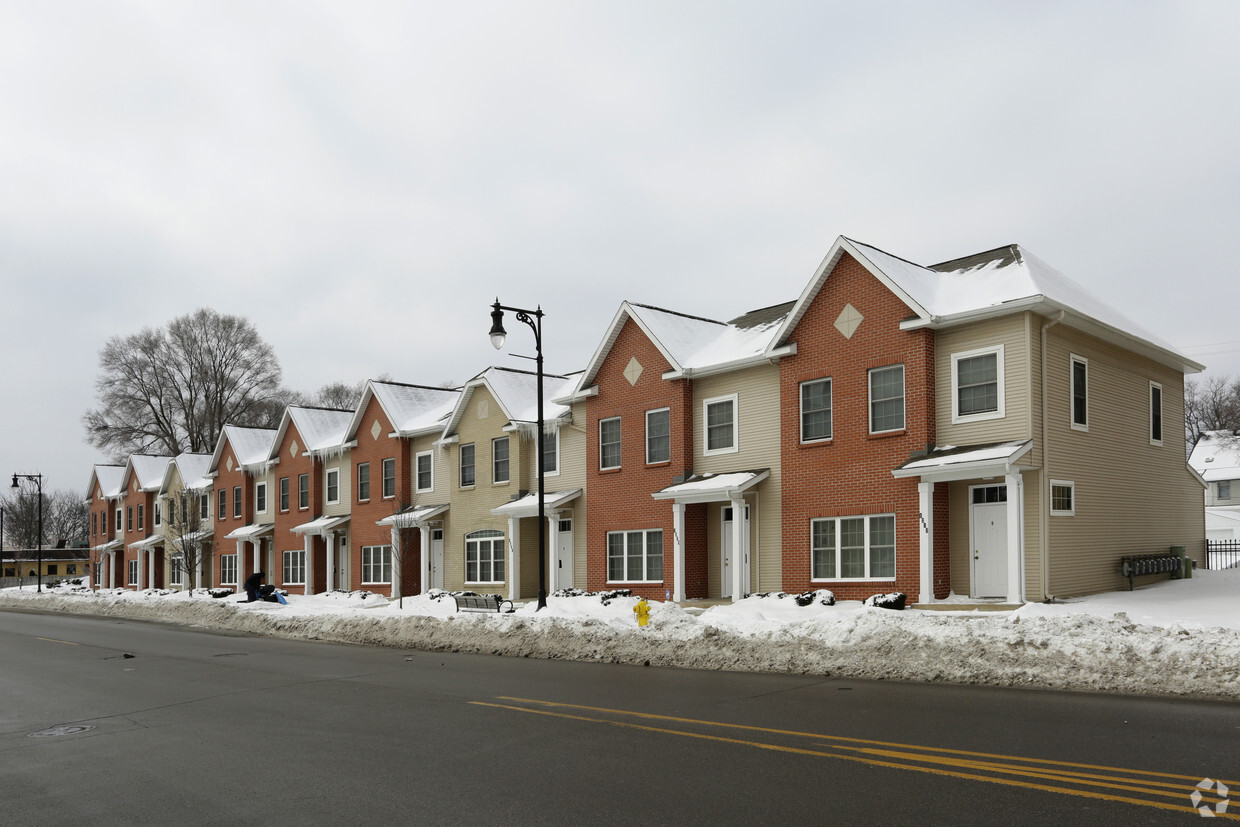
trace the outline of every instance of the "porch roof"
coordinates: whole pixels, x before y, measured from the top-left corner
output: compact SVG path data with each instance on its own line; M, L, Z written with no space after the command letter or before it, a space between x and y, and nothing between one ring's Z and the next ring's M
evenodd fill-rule
M322 516L311 521L292 528L291 530L296 533L323 535L332 530L349 521L350 517L347 515L342 516Z
M396 526L404 528L411 527L436 517L450 509L448 504L440 505L412 506L376 522L377 525L390 526Z
M90 551L99 552L110 552L120 548L124 545L123 540L114 539L104 543L91 547Z
M536 492L491 509L491 513L498 516L506 516L519 518L536 517L538 513L538 494ZM584 489L578 488L570 491L552 492L546 492L543 497L545 510L553 510L561 508L581 495Z
M1016 461L1030 451L1033 440L1021 440L959 447L953 446L937 447L925 454L913 457L892 471L893 476L897 478L919 477L926 482L959 480L977 477L1000 476L1012 473Z
M164 535L155 535L127 545L131 549L140 549L142 550L153 547L164 542Z
M746 491L769 477L770 469L762 469L712 474L692 475L684 481L665 488L651 495L655 500L673 500L683 503L711 502L731 499L740 496Z
M250 540L274 531L274 524L248 524L237 529L225 535L224 539L245 540Z

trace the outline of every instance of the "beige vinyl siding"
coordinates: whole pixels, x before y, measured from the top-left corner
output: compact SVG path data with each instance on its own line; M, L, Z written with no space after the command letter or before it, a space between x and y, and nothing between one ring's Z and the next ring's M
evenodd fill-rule
M972 486L1003 484L1003 478L957 481L949 483L950 574L953 592L967 597L972 594L972 552L970 490ZM1040 547L1040 524L1037 518L1039 490L1039 474L1035 471L1023 472L1024 502L1025 596L1028 601L1039 601L1042 595L1041 569L1038 551Z
M1203 488L1187 468L1184 431L1183 374L1060 324L1047 331L1047 457L1042 483L1048 495L1050 478L1075 483L1075 516L1048 516L1049 590L1054 596L1065 597L1127 587L1127 581L1117 573L1121 555L1163 553L1172 545L1182 545L1198 561L1204 563ZM1070 426L1070 353L1088 359L1088 431L1073 430ZM1149 436L1150 381L1163 385L1163 445L1151 445Z
M263 471L254 474L251 478L251 490L254 491L258 482L267 482L267 510L265 514L254 513L254 520L255 524L269 525L274 523L275 517L279 510L279 499L278 476L276 472L280 466L269 466ZM291 482L290 497L295 499L296 493L295 486L296 482L295 477ZM213 498L211 506L213 516L218 502Z
M323 514L327 516L346 516L350 514L352 498L351 483L351 451L346 450L338 454L334 453L327 457L319 460L322 464L323 482ZM327 500L327 487L326 478L327 472L332 469L339 469L339 483L338 502L330 505ZM271 499L270 494L271 488L269 485L269 513Z
M782 583L781 449L779 368L775 365L763 365L694 381L694 473L717 473L768 468L771 476L745 496L751 508L750 585L753 592L779 590ZM704 456L704 400L737 394L738 435L739 451ZM721 547L719 539L720 509L727 504L719 503L708 508L708 536L711 586L709 594L718 594Z
M582 494L571 503L572 512L562 515L573 519L573 573L574 583L577 588L584 588L586 583L588 546L586 517L587 511L586 471L587 439L585 424L587 420L586 403L580 402L572 406L572 419L569 424L561 426L560 459L560 475L557 479L560 490L582 489Z
M1031 438L1031 412L1030 345L1026 328L1027 313L992 319L965 326L938 331L935 337L936 434L938 444L962 446ZM1004 416L1000 418L953 424L953 355L992 347L1003 346L1003 376Z

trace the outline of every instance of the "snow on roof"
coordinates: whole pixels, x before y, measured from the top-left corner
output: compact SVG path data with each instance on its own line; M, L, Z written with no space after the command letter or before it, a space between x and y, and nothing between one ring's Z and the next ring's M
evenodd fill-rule
M168 464L172 461L171 457L134 454L130 456L126 470L132 469L138 480L139 487L144 491L157 491L162 483Z
M352 410L333 409L297 406L289 406L286 412L286 419L290 418L296 427L305 451L316 452L339 447L344 443L347 431L354 414Z
M482 376L487 386L496 397L511 421L516 422L537 422L537 374L492 366ZM556 397L571 392L577 381L576 377L544 374L543 400L544 404L544 420L550 421L569 414L570 409L564 405L551 401Z
M440 515L449 509L449 505L445 504L434 505L411 506L376 522L377 525L391 526L396 525L403 527L412 527L424 521Z
M398 432L404 434L421 431L443 425L442 421L450 415L461 394L459 389L434 388L412 385L371 381L369 387Z
M1229 430L1204 431L1194 447L1188 461L1190 466L1209 481L1240 479L1240 434Z
M240 527L225 535L223 539L248 540L270 533L274 532L274 525L269 523L267 524L249 524Z
M954 465L1003 461L1011 460L1029 448L1031 444L1029 440L1014 441L958 448L954 446L937 447L932 451L920 458L910 460L899 467L905 470L920 470L938 468Z
M275 429L254 428L226 425L223 431L223 437L228 440L238 461L242 466L246 466L265 461L270 451L276 433Z
M774 307L748 313L726 323L694 317L646 305L628 304L631 311L663 346L682 370L692 371L730 363L761 355L770 344L793 305L789 302Z
M650 495L656 499L678 499L715 498L746 490L769 477L769 469L752 470L712 474L692 475L683 482L666 487Z
M212 483L208 476L212 459L211 454L185 452L179 455L170 467L175 467L186 489L198 489L210 487Z
M491 510L492 514L499 516L525 517L537 515L539 495L535 492L508 502ZM546 492L543 497L544 509L556 509L577 498L584 489L578 488L566 491Z
M125 466L117 465L97 465L93 467L92 482L98 485L104 498L113 498L121 495L121 488L124 476ZM93 484L87 496L93 496Z

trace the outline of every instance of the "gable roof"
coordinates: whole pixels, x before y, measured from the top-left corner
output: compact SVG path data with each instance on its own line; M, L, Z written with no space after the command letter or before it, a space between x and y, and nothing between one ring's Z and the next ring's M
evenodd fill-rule
M354 415L353 410L295 406L289 406L285 410L265 460L274 460L290 423L294 425L301 439L303 452L314 454L344 449L346 440L345 436Z
M627 321L632 320L661 353L671 367L669 378L709 375L774 359L781 355L772 348L772 341L795 303L789 302L748 312L727 322L722 322L625 300L620 307L581 377L580 387L585 388L593 384L602 365Z
M536 373L500 367L490 367L466 383L456 404L442 432L442 436L446 438L454 433L475 390L480 387L485 387L497 402L511 425L537 422L537 377ZM563 417L571 416L571 409L555 399L571 392L577 385L580 374L560 375L544 373L543 394L544 422L551 423Z
M131 475L136 475L140 491L149 492L158 491L162 483L168 464L172 461L171 457L135 454L130 456L123 470L121 480L122 494L128 489Z
M1181 372L1199 372L1205 368L1142 328L1019 245L1011 245L930 266L919 265L843 236L836 240L772 342L772 348L787 344L796 326L844 254L850 255L908 306L912 316L900 325L904 329L941 328L1029 310L1048 317L1060 316L1064 324L1133 351Z
M371 380L367 384L361 399L346 430L345 441L354 441L371 398L375 398L400 438L441 431L445 420L450 415L461 395L461 389L435 388L417 385Z
M1217 430L1203 432L1191 453L1187 463L1207 481L1240 479L1240 433L1229 430Z
M87 500L92 500L96 485L100 489L103 499L118 498L122 493L123 478L125 465L97 464L93 468L87 490Z
M276 432L274 429L244 427L232 425L225 425L217 441L208 469L207 476L217 476L224 443L230 444L239 463L244 468L265 462L270 452Z
M185 489L193 490L211 487L212 483L209 476L213 454L183 452L168 464L160 488L161 493L168 491L174 474L179 476Z

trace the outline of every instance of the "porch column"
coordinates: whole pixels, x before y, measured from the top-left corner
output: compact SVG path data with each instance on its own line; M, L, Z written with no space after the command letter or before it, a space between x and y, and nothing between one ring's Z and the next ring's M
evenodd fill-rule
M154 584L156 579L155 575L156 569L157 556L154 548L153 547L149 553L149 558L148 562L149 568L149 588L155 588Z
M137 562L137 580L135 584L135 591L143 591L144 574L143 557L143 550L140 548L136 550Z
M673 559L674 563L673 582L673 601L680 602L685 601L685 550L684 546L685 504L674 500L673 505Z
M395 597L400 594L400 574L401 562L405 555L409 553L409 549L405 548L400 541L400 528L394 523L392 523L392 593L387 597ZM400 554L395 553L398 548L400 549Z
M335 589L336 549L336 536L335 532L330 532L325 535L326 555L325 561L326 567L326 589L329 593Z
M546 517L548 524L546 533L548 545L546 552L548 556L547 563L547 569L550 574L548 588L551 593L561 588L560 583L560 574L558 552L558 527L559 523L558 514L547 513Z
M919 542L920 562L920 589L919 602L925 604L932 603L934 599L934 584L933 559L934 545L933 539L934 529L933 499L934 483L923 481L918 483L920 520Z
M114 550L109 553L109 587L115 590L117 581L116 574L116 551Z
M240 593L243 579L242 574L244 570L244 562L245 558L243 545L245 541L240 539L235 540L236 550L236 563L235 570L237 574L235 586L237 593Z
M194 579L192 588L197 589L202 589L202 575L204 551L200 544L197 556L194 575Z
M313 573L314 569L313 564L313 543L314 535L308 532L304 536L305 574L304 595L313 595Z
M515 600L519 598L520 546L518 529L519 525L519 519L510 515L508 523L509 549L510 553L509 558L510 563L507 575L508 585L508 599Z
M1008 580L1006 600L1009 603L1023 603L1023 509L1023 477L1019 472L1005 475L1007 491L1007 535L1006 539L1007 549L1007 568Z
M430 530L428 525L424 524L418 524L420 542L422 565L422 572L420 593L425 594L429 591L431 580L431 568L432 564L430 552Z
M736 602L744 598L744 575L748 562L745 552L746 523L744 519L745 505L743 498L729 500L733 510L732 531L732 601Z
M251 539L251 546L253 550L253 574L263 570L262 563L262 557L263 539Z

